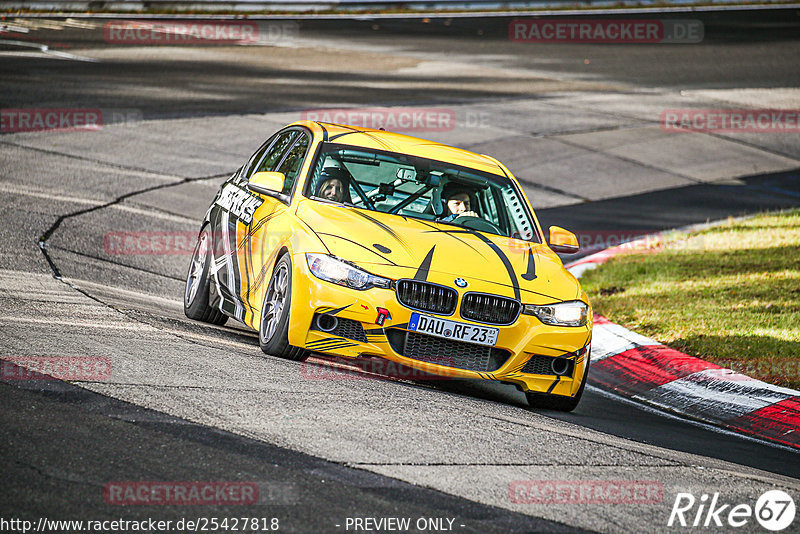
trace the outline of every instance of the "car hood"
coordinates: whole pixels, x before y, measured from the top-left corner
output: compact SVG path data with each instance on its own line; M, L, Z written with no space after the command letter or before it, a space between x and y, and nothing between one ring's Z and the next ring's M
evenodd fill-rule
M543 296L549 301L581 298L582 291L578 282L563 266L559 258L547 245L527 242L477 231L457 226L308 200L304 200L298 205L297 216L311 228L331 254L354 263L375 274L395 278L409 278L424 279L453 287L456 278L462 278L469 282L480 281L492 285L492 292L534 303Z

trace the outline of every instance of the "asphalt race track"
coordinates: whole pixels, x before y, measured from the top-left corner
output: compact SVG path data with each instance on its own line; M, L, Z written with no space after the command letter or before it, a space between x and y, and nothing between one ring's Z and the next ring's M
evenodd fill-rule
M669 532L689 529L666 525L677 493L720 494L720 503L753 505L766 490L780 489L800 498L800 453L649 410L590 387L573 414L528 411L524 395L509 386L461 381L412 382L377 378L316 380L303 364L263 356L255 334L232 322L220 328L187 320L180 304L192 243L180 250L119 253L107 246L114 232L193 233L223 178L235 170L276 129L322 108L393 106L445 110L456 118L451 128L410 133L498 157L519 177L543 224L614 235L672 228L740 214L800 205L800 133L670 133L659 126L659 114L666 109L758 107L800 109L800 11L783 9L779 14L682 17L704 20L706 37L698 44L538 44L509 42L506 21L293 21L282 36L247 46L152 46L104 43L102 22L38 25L15 21L27 31L0 33L0 108L101 109L105 120L98 130L7 132L0 135L0 338L2 357L63 356L106 358L114 370L106 380L65 382L15 379L7 365L0 381L0 518L93 520L252 517L278 519L280 532L388 531L354 527L353 518L433 518L424 531L447 527L458 532ZM258 486L258 500L250 504L120 506L103 497L108 484L134 481L240 481ZM661 488L658 496L645 502L540 504L513 501L509 484L528 481L630 481ZM741 531L762 531L753 518Z

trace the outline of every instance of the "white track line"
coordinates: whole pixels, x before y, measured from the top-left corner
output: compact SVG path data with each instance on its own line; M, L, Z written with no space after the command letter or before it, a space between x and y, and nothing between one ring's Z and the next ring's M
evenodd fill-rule
M38 43L29 42L14 40L10 40L0 39L0 44L4 44L29 48L34 48L39 50L42 54L60 59L64 59L78 61L99 63L100 60L93 58L85 57L58 51L52 50L46 45ZM19 52L0 52L0 55L19 55Z

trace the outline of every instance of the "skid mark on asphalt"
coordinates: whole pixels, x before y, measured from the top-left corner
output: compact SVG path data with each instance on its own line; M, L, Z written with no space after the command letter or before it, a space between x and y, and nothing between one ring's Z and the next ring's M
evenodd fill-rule
M57 230L65 220L83 215L117 205L129 198L137 196L146 193L198 181L223 178L227 176L227 173L203 177L193 178L183 178L174 182L144 188L123 194L110 201L94 206L59 216L53 224L43 233L38 242L38 245L48 263L53 271L55 278L60 280L61 276L60 272L47 251L47 241ZM74 289L83 292L76 288Z
M89 207L59 216L51 226L39 238L38 245L43 255L51 268L54 278L72 289L111 310L141 324L143 329L149 327L180 338L195 344L201 344L205 346L209 343L251 351L252 345L217 338L200 334L169 329L157 326L140 320L120 309L104 301L90 292L79 287L79 281L72 282L63 278L55 262L48 252L48 241L64 221L73 218L108 208L121 209L144 215L151 216L150 211L121 205L127 199L150 192L194 182L224 178L228 173L193 178L184 177L169 183L148 187L122 194L107 202L98 202L82 199ZM172 278L162 273L154 273L150 274ZM110 262L117 265L134 268L117 262ZM87 256L78 252L68 251L78 255ZM88 327L78 322L75 326ZM109 261L102 258L92 258L102 261ZM181 222L185 222L184 218L180 217ZM52 249L65 250L58 247ZM145 271L140 268L135 268L140 271Z

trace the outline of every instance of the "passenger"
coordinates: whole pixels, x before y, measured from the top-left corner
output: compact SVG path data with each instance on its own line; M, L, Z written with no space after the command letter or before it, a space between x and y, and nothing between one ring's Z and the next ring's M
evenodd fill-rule
M346 170L335 167L328 167L322 170L320 177L321 181L316 194L317 197L336 202L341 202L352 203L349 188L349 174Z

